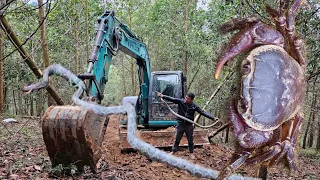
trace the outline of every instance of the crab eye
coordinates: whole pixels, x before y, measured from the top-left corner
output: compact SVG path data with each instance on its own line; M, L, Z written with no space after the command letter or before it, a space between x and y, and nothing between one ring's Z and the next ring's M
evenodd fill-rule
M243 99L240 99L238 102L238 112L241 114L245 113L247 111L248 105L247 101Z
M241 67L242 74L245 75L249 74L251 70L251 66L250 63L251 65L250 61L246 60L242 62Z

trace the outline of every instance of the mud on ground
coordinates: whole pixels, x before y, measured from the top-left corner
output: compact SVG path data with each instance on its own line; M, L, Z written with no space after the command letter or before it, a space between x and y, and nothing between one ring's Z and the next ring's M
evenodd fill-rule
M103 156L98 164L99 168L99 173L93 174L88 168L83 174L78 174L76 169L72 166L68 167L58 167L52 168L42 137L40 119L31 119L29 118L17 119L19 123L7 124L8 131L1 123L0 126L0 179L96 179L150 179L154 180L163 179L205 179L190 175L187 171L177 169L157 161L153 161L137 152L133 152L124 154L120 153L118 137L116 136L118 123L112 123L118 121L118 116L111 116L106 135L102 148ZM277 165L269 169L268 179L320 179L320 153L313 151L300 151L298 159L298 172L290 174L288 170L282 165ZM224 144L216 144L214 145L207 145L202 148L195 149L195 160L191 160L188 156L187 149L183 148L174 155L216 170L221 170L227 163L232 154L232 148L228 147ZM255 172L256 167L247 167L237 171L247 176L253 176ZM71 175L64 175L63 168L71 168Z

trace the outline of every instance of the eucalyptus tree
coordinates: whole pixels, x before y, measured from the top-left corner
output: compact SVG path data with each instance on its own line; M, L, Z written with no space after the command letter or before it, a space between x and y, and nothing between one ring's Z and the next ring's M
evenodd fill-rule
M297 30L304 37L307 49L307 59L308 63L307 68L307 78L308 84L306 100L305 107L305 121L303 128L303 134L302 147L314 147L320 151L320 120L319 111L320 103L318 100L318 93L320 88L319 83L320 65L319 61L320 49L320 30L320 2L312 0L308 2L311 8L298 15L297 26Z
M3 40L2 41L3 35L2 30L0 30L0 113L3 113L4 111L4 79L3 77L4 73L3 68L4 70L3 59L3 48L2 44Z
M26 66L20 56L17 52L17 48L11 45L11 44L7 38L3 43L4 51L4 58L2 59L4 63L5 94L6 108L7 112L9 110L13 113L20 114L25 112L26 108L22 104L28 101L28 98L22 96L20 92L20 88L22 84L27 82L28 80L32 79L31 73ZM36 19L37 15L32 8L23 2L19 1L16 1L9 6L3 10L3 13L10 23L10 24L18 34L18 38L22 40L25 48L33 55L37 49L33 46L33 42L37 40L36 39L33 32L30 30L35 30L38 28ZM31 19L26 19L31 17Z

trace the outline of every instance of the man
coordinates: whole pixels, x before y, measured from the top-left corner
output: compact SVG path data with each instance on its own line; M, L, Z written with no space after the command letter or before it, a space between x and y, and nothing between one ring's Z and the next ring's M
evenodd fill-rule
M197 104L193 102L195 96L192 92L188 92L184 99L179 99L164 95L161 93L157 93L158 96L164 99L172 102L176 104L178 104L178 114L189 119L193 121L195 112L196 111L202 115L215 121L215 117L201 109ZM176 128L175 142L174 143L171 154L175 153L178 149L179 144L181 139L183 135L183 133L186 133L186 135L188 142L188 151L189 149L191 159L195 159L192 153L194 152L193 133L194 128L193 124L178 117L178 124Z

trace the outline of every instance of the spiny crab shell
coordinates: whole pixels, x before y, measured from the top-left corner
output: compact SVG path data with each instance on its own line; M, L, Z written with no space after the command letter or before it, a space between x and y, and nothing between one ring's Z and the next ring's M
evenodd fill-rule
M243 61L241 66L242 74L242 79L240 100L238 102L238 112L240 113L246 124L254 129L262 131L270 131L275 129L281 125L286 121L294 117L296 114L302 107L304 99L305 85L305 76L302 68L282 47L273 45L264 45L252 50L247 58Z

